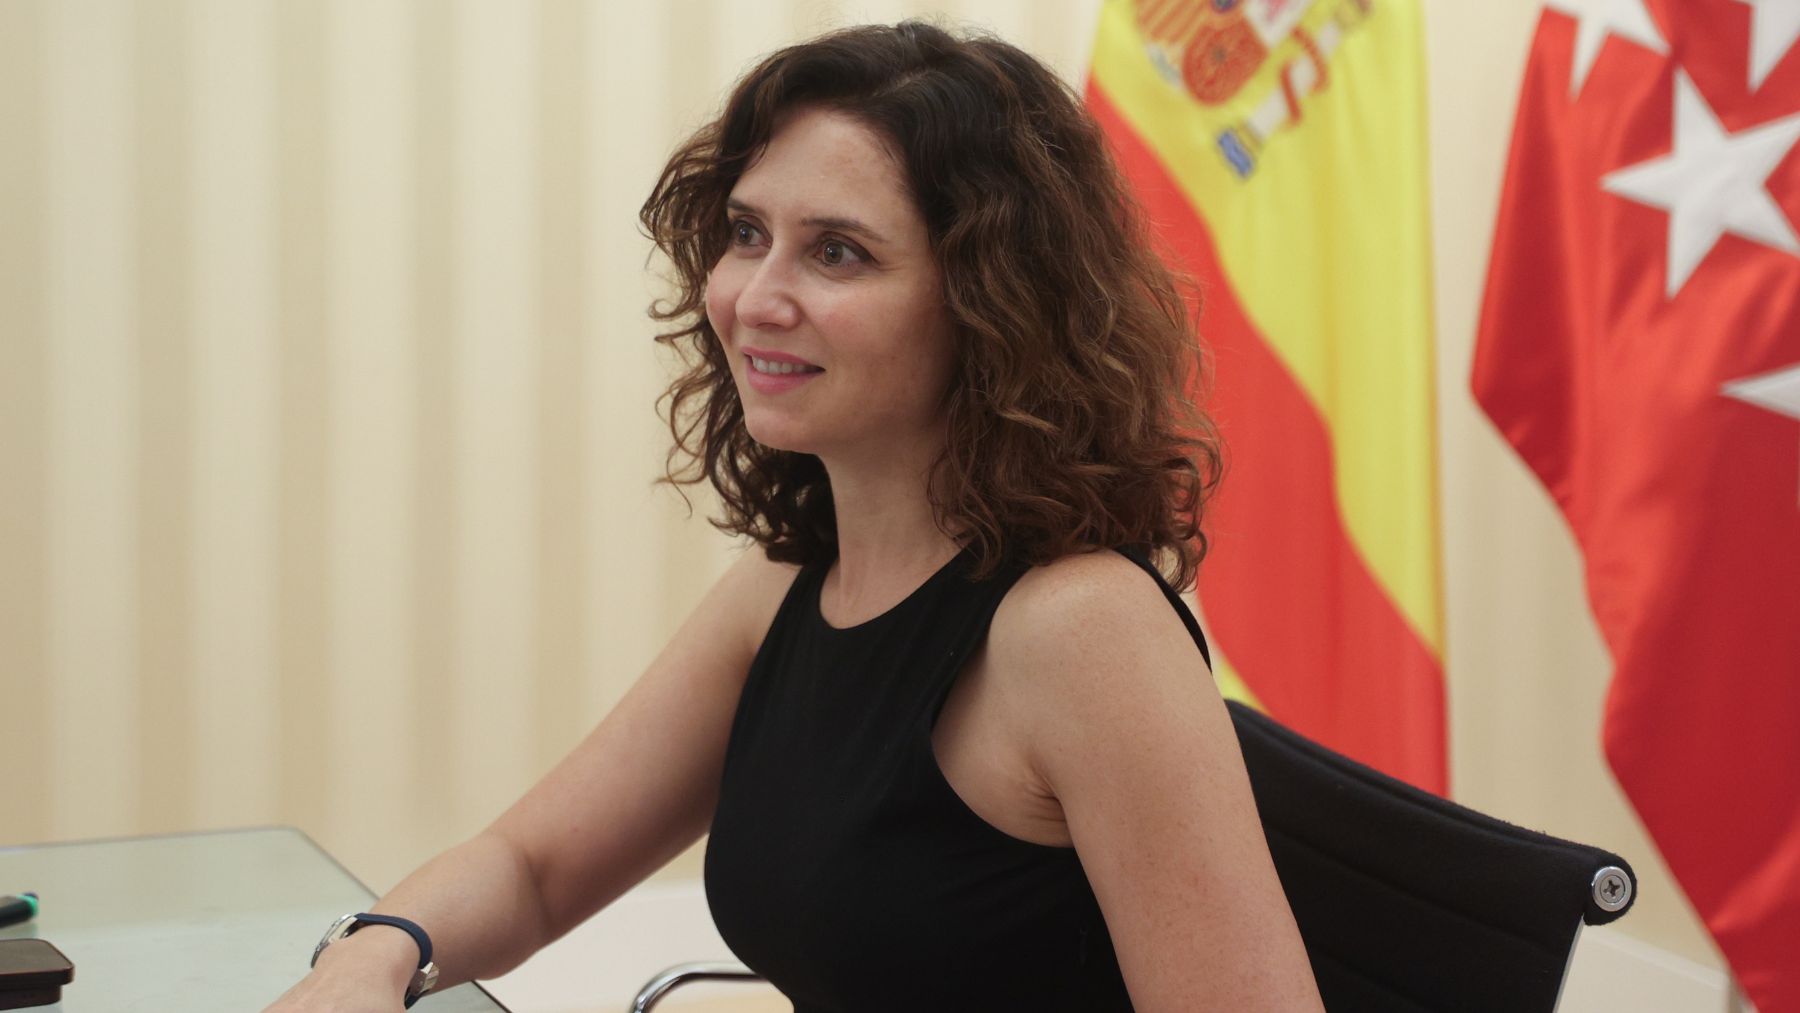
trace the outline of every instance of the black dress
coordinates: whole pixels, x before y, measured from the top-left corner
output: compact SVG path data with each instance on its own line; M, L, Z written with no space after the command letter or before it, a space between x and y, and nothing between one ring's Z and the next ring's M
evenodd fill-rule
M1025 569L1013 565L978 583L966 578L971 560L965 551L888 612L852 628L832 628L821 618L818 595L828 565L808 565L797 575L750 669L734 721L704 869L708 900L717 928L738 957L792 999L797 1013L865 1013L964 1010L1111 1011L1131 1008L1106 926L1074 849L1026 843L992 826L969 809L944 778L934 756L931 730L958 673L985 636L996 607Z

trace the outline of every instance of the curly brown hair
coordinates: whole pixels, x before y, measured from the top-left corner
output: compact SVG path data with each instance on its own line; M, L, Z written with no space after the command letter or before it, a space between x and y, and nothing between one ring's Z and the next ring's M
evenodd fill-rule
M850 27L765 57L734 89L722 113L675 150L639 217L646 232L675 268L676 296L651 305L652 318L677 325L656 339L679 350L686 367L661 397L673 438L664 480L681 486L709 479L724 504L714 526L758 541L772 560L805 563L831 558L837 547L830 482L818 457L761 446L748 433L726 354L704 311L705 283L728 243L727 197L788 112L805 105L843 112L871 127L893 147L927 226L956 343L957 373L943 400L948 436L927 488L939 528L962 536L974 553L976 576L988 574L1006 557L1036 564L1095 548L1137 546L1157 555L1175 587L1190 587L1207 544L1199 520L1222 467L1217 431L1195 402L1206 372L1181 288L1158 256L1099 129L1075 93L1047 67L1014 46L981 34L961 38L931 24L911 20L897 26Z

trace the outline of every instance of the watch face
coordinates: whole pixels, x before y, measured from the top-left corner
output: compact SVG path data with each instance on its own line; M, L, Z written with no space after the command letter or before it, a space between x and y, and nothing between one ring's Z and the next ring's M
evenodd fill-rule
M328 946L350 934L355 924L355 914L342 915L331 925L317 944L313 953L310 967L314 966L322 953Z
M439 977L439 971L434 962L429 962L417 970L407 989L404 1000L404 1005L408 1010L421 998L434 989Z

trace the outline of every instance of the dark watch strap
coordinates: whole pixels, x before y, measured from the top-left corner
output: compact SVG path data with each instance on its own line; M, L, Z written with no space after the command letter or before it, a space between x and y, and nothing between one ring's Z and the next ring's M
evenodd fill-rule
M418 925L410 920L393 916L360 913L343 915L334 922L314 949L310 966L315 966L326 949L367 925L378 924L398 928L412 937L420 953L420 962L406 989L404 1004L409 1010L418 999L435 988L440 976L439 970L432 960L432 946L428 934Z
M384 925L400 929L408 933L414 940L420 951L419 968L423 968L432 961L432 942L423 928L411 920L394 916L366 913L360 913L355 916L357 922L356 930L366 925Z

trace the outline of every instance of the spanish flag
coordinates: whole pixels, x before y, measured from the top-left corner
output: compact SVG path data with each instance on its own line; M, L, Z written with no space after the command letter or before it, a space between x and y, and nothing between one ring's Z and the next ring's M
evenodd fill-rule
M1323 744L1431 791L1446 792L1443 645L1435 460L1434 375L1422 27L1418 0L1107 0L1086 95L1174 268L1198 282L1198 332L1215 366L1207 401L1226 443L1227 469L1207 522L1213 548L1201 570L1199 594L1225 690Z

